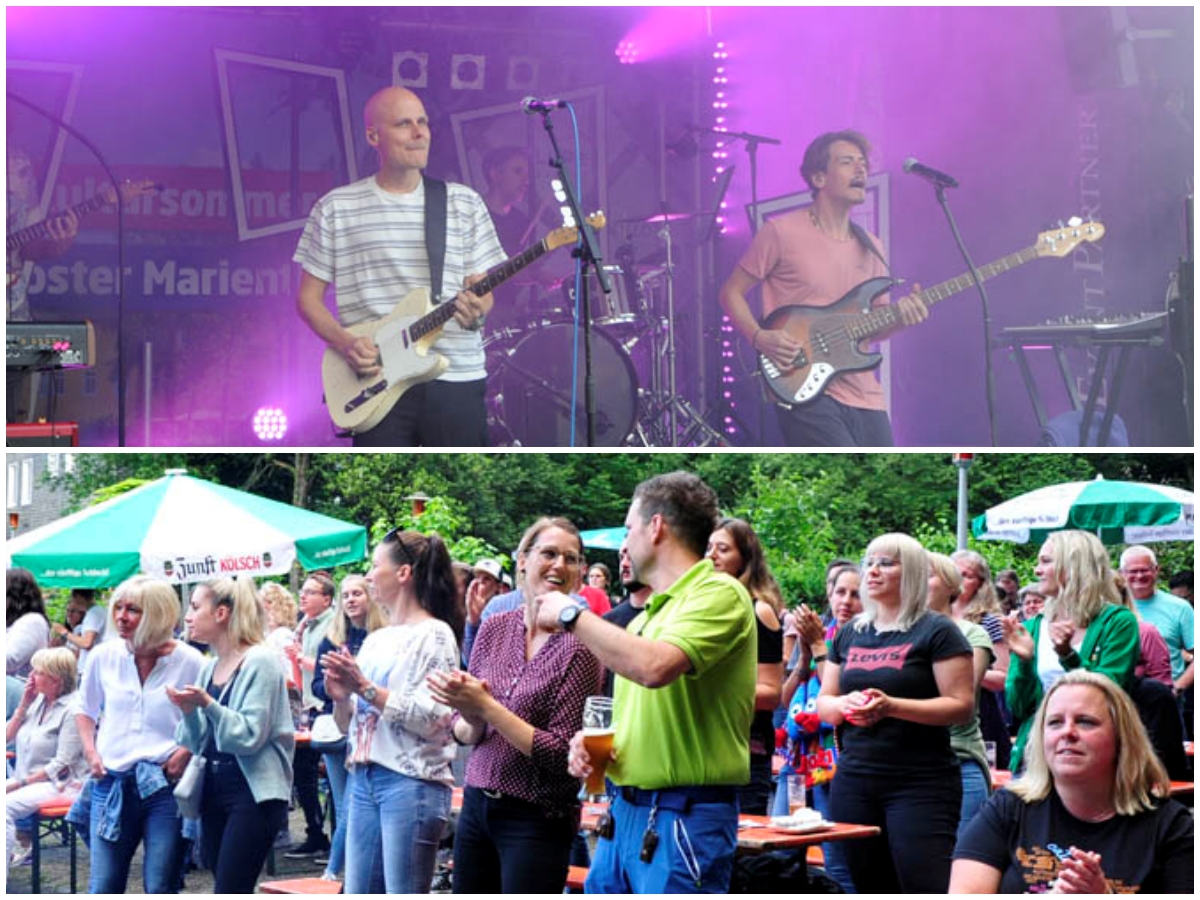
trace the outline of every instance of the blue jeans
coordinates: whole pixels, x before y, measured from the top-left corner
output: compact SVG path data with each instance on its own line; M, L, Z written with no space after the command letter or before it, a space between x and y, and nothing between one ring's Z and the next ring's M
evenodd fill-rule
M350 774L347 787L346 876L343 889L349 894L378 893L429 893L436 862L437 848L449 817L452 790L444 785L412 778L376 764L356 766Z
M957 835L960 840L971 820L987 801L990 794L990 781L982 766L974 759L960 761L963 793Z
M91 864L88 893L118 894L125 893L130 864L139 843L144 845L143 880L145 893L179 893L180 855L182 850L181 821L172 791L167 787L143 799L139 796L135 778L119 779L110 774L94 782L90 820L91 837L90 842ZM112 790L124 790L119 839L110 841L100 837L98 831L106 802Z
M333 835L328 863L326 867L326 874L341 876L345 868L345 850L347 823L346 792L348 773L345 767L345 752L334 754L325 754L324 759L334 812L336 817L336 827Z
M598 838L594 857L585 886L586 893L728 893L737 845L738 804L732 788L729 802L695 803L683 813L660 807L656 813L655 828L659 836L658 846L650 862L642 862L639 858L651 811L651 806L631 803L618 792L611 806L615 829L613 839Z

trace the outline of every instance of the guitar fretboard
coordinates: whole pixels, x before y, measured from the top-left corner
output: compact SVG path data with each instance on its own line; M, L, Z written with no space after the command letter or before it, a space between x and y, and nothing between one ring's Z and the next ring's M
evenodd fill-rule
M33 241L49 236L49 224L51 219L74 212L77 217L82 217L110 205L112 201L102 193L98 193L89 199L71 207L69 211L60 211L39 222L21 229L6 237L6 251L18 250Z
M508 279L538 259L548 251L547 243L544 239L523 252L490 269L482 280L467 289L480 297L485 296ZM436 308L416 321L409 329L410 337L417 340L444 326L454 316L455 308L453 302L448 301L439 304Z
M849 336L855 340L866 339L900 324L899 312L894 303L874 309L856 319L845 328ZM1034 245L978 268L980 280L985 281L1032 261L1040 255ZM921 291L917 296L930 307L974 285L975 281L969 272Z

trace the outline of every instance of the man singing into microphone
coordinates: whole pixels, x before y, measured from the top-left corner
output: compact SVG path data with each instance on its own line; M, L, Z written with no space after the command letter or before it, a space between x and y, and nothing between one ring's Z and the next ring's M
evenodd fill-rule
M346 327L384 317L410 290L431 287L431 256L426 241L444 243L443 289L436 301L455 303L455 314L431 349L447 359L449 366L439 379L411 386L376 427L354 436L355 446L484 446L487 442L485 401L486 375L480 329L494 302L490 294L480 297L464 289L506 258L480 194L461 184L434 182L421 174L429 159L431 128L421 100L407 88L387 87L370 97L364 111L366 141L377 153L380 168L376 175L333 190L315 203L293 259L303 268L297 307L302 320L363 377L380 373L379 349L370 337L356 337ZM336 285L337 317L325 305L328 285Z
M746 294L762 282L763 319L782 306L828 307L864 280L888 274L880 240L851 224L851 208L865 201L871 144L862 134L850 130L821 135L807 147L800 172L816 198L811 206L767 221L721 290L720 302L736 328L756 350L782 370L790 369L803 346L785 331L763 329L749 307ZM800 447L827 446L855 447L892 446L893 440L881 386L870 370L836 374L817 398L793 407L777 405L778 420L786 445ZM920 299L910 294L896 302L902 325L917 324L929 315Z

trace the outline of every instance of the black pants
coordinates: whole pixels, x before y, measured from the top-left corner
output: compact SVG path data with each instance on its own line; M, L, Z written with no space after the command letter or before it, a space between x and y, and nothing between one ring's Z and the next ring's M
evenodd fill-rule
M901 773L874 776L862 775L839 767L836 778L832 781L831 816L837 822L876 825L883 829L879 838L844 842L846 857L856 890L860 893L885 894L911 893L944 894L948 889L951 865L961 807L962 787L961 774L957 765L950 769L917 774Z
M431 381L408 389L384 419L374 429L354 437L354 447L483 447L488 445L485 401L487 385L486 379L466 382Z
M742 814L769 815L773 793L772 768L772 756L752 753L750 757L750 781L738 789L739 810Z
M793 447L891 447L894 443L890 423L886 412L850 407L826 395L822 395L815 400L789 409L776 405L777 418L786 445Z
M469 786L465 789L463 806L455 836L453 893L562 894L567 878L570 852L578 828L578 816L574 814L552 817L535 805L511 798L492 799L481 790Z
M201 821L202 827L201 851L205 865L215 876L214 891L218 894L226 893L245 894L254 893L256 884L277 835L286 822L288 804L283 800L270 800L256 804L249 786L236 762L210 763L205 776Z
M308 841L320 841L323 837L323 819L320 805L319 786L319 765L322 755L305 745L296 745L293 761L294 777L293 787L295 795L304 813Z

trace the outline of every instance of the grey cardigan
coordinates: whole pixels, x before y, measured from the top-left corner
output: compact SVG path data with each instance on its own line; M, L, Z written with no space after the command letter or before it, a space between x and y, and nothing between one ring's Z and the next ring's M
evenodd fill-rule
M214 733L217 751L234 755L250 787L255 802L290 799L293 776L292 761L295 744L293 720L288 702L284 675L275 651L263 643L251 648L245 656L225 706L215 702L184 715L177 728L176 741L195 754L204 748ZM209 684L217 659L210 658L201 671L199 683L203 688Z

